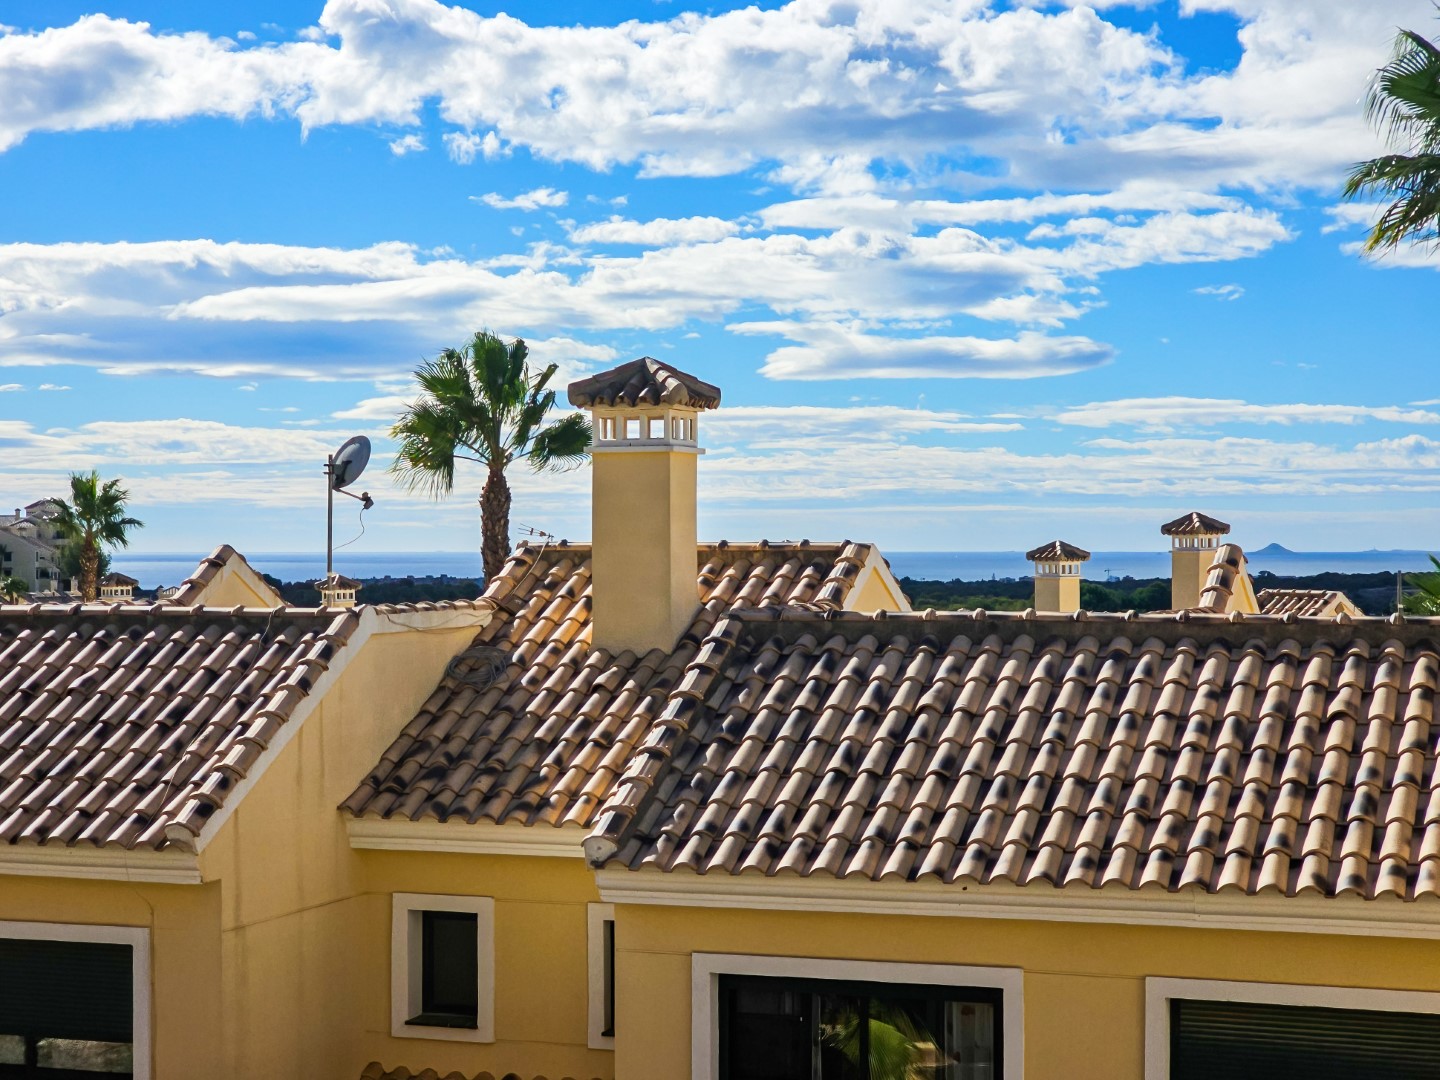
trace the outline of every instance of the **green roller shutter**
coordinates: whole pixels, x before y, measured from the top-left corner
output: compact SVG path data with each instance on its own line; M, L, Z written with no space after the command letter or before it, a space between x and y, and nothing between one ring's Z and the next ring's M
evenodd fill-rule
M31 1037L126 1043L133 1040L133 1016L132 947L122 944L37 940L0 939L0 1034Z
M1234 1002L1171 999L1171 1080L1434 1080L1440 1076L1440 1015Z

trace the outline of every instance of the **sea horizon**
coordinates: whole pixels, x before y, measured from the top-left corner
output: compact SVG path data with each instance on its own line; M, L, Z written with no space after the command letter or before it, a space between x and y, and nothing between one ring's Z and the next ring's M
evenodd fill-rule
M1350 551L1295 551L1274 544L1246 553L1251 573L1268 572L1283 576L1308 576L1328 572L1345 573L1411 572L1430 570L1429 552L1410 549ZM882 551L896 576L927 580L984 580L1028 577L1034 570L1021 551ZM379 552L350 552L335 558L336 570L359 579L448 576L477 579L482 575L479 551L383 551ZM112 568L136 578L143 588L177 585L191 574L208 552L140 552L127 550L113 553ZM1169 550L1095 551L1083 570L1085 579L1100 581L1126 577L1143 578L1168 577L1170 569ZM319 579L325 573L323 552L245 552L253 568L288 582Z

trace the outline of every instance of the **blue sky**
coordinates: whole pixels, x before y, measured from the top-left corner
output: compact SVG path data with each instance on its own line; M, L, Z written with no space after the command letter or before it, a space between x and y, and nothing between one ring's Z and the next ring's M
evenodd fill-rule
M481 327L522 337L570 378L649 353L722 385L726 407L702 423L701 534L711 537L858 537L895 550L1025 548L1057 536L1096 550L1159 547L1158 524L1193 507L1231 520L1240 543L1311 549L1436 547L1440 528L1440 393L1429 336L1440 259L1416 249L1371 262L1356 250L1371 208L1339 204L1346 166L1382 149L1363 121L1360 101L1398 26L1440 31L1428 0L1193 0L1087 5L921 0L811 0L751 7L654 2L447 5L429 0L84 3L9 1L0 17L0 495L7 507L62 490L68 470L94 467L124 478L146 523L140 550L300 550L323 539L323 454L354 432L375 438L380 464L414 364ZM477 474L441 504L394 489L377 466L365 544L370 550L465 549L477 531ZM588 474L516 475L515 520L578 539L588 535Z

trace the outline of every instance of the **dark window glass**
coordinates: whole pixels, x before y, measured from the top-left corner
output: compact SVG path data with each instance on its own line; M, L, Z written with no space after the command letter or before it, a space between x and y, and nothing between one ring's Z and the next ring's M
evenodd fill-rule
M127 1077L133 1073L133 949L126 944L0 939L0 1077L63 1080L96 1076Z
M721 1075L727 1080L1000 1080L1000 991L989 989L883 984L742 976L721 976L720 1045Z
M603 973L604 993L604 1010L602 1036L613 1037L615 1032L614 1011L615 987L615 965L614 920L604 920L603 925L603 945L604 967Z
M478 1012L478 964L477 951L478 917L473 913L434 911L421 912L422 1012L407 1022L419 1025L462 1027L476 1027Z
M1440 1015L1247 1003L1172 999L1171 1004L1171 1077L1175 1080L1211 1080L1219 1076L1231 1080L1432 1080L1440 1073Z

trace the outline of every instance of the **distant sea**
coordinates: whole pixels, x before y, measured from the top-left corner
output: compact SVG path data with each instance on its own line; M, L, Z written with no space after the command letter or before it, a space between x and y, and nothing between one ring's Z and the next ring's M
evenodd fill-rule
M1281 576L1307 576L1326 572L1357 573L1430 570L1427 551L1295 552L1273 544L1247 554L1251 572L1267 570ZM937 580L1027 577L1033 570L1020 551L915 552L885 551L895 575ZM482 574L479 552L347 552L336 557L336 569L354 578L367 578L446 575L477 578ZM136 578L146 588L177 584L189 576L206 553L139 553L123 551L114 555L114 568ZM1091 580L1125 577L1169 577L1170 563L1168 550L1133 552L1094 552L1084 575ZM286 581L316 580L324 573L323 557L311 552L245 552L254 568Z

